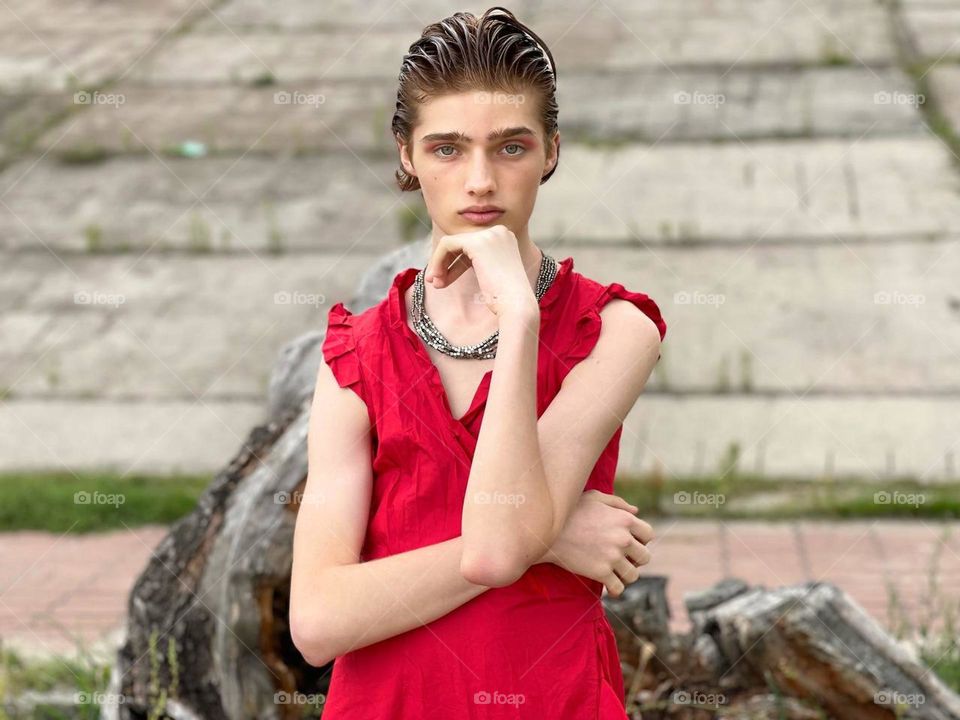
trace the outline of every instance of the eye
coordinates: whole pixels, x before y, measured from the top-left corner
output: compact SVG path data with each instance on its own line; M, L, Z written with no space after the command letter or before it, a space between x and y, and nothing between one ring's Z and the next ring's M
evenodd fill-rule
M522 145L514 143L512 144L506 145L504 149L512 147L520 149L519 152L512 153L508 152L507 155L516 156L524 153L527 149Z
M442 145L435 148L434 153L440 157L451 157L453 153L449 154L440 153L440 151L445 148L449 148L455 150L454 145Z

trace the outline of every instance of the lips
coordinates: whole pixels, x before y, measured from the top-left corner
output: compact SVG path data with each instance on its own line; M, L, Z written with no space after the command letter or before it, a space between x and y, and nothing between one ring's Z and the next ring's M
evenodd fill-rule
M461 215L471 223L479 225L487 224L501 216L504 211L500 209L492 208L493 209L470 210L461 211Z

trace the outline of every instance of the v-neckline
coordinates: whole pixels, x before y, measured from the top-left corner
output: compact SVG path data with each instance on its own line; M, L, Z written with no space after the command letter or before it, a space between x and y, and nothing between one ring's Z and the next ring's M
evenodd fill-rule
M400 272L395 280L396 297L399 322L402 331L413 346L414 352L428 367L426 373L429 382L435 386L446 419L463 429L466 422L484 403L492 380L493 368L484 373L475 390L467 410L458 418L453 416L449 398L438 368L428 353L426 344L408 324L408 315L406 303L406 291L415 279L419 269L411 267ZM541 331L545 317L542 311L556 293L564 270L572 270L572 257L558 262L558 272L554 281L541 298L539 304L541 308ZM570 268L563 267L569 260ZM410 283L405 281L410 277Z
M430 381L437 389L446 417L452 422L464 425L466 421L479 407L492 379L493 369L487 370L481 378L472 396L469 406L460 417L454 417L449 397L436 364L430 356L425 343L407 323L408 318L405 295L407 288L401 284L398 290L400 308L400 317L402 328L414 347L415 352L430 367L427 371Z

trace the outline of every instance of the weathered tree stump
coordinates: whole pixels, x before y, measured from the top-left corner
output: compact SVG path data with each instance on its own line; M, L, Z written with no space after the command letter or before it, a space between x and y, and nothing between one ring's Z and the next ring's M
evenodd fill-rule
M297 507L307 475L307 427L323 332L310 332L285 347L271 376L268 421L252 430L235 457L203 493L194 512L173 526L136 582L129 599L126 638L119 652L111 689L125 698L105 714L125 720L148 718L151 708L165 708L166 717L217 719L301 717L300 704L286 701L297 693L325 693L330 671L307 665L291 642L287 621L293 533ZM356 313L380 300L398 270L426 261L426 243L409 245L381 260L364 278L357 296L348 304Z
M642 668L631 664L639 647L642 652L648 640L645 636L623 637L632 632L623 604L631 602L626 592L620 602L608 603L608 615L627 630L617 636L631 698L636 698L644 720L705 717L758 718L869 720L908 718L943 720L960 718L960 698L882 629L880 625L836 585L816 582L769 590L729 578L709 589L686 596L685 604L693 626L689 633L663 636ZM650 583L634 599L643 607L658 607L666 601L648 597L662 586Z

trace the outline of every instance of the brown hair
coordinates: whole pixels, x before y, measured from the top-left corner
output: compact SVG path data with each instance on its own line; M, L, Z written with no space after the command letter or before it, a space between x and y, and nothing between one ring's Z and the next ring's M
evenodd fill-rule
M552 55L544 42L507 9L497 6L489 9L479 18L468 12L458 12L449 17L425 27L420 38L412 44L402 61L395 113L391 125L394 136L408 145L418 118L418 105L431 97L479 89L506 92L533 90L538 97L540 114L547 141L557 132L556 67ZM418 178L407 173L402 166L394 174L401 191L413 191L421 188ZM545 183L556 170L558 162L539 182Z

